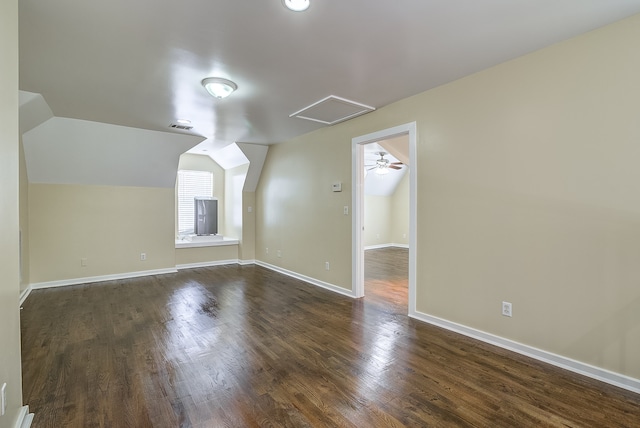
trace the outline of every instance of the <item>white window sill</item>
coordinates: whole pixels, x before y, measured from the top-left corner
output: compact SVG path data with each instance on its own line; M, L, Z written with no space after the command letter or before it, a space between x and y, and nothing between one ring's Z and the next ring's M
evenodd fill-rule
M177 239L175 242L175 249L185 248L208 247L224 246L235 245L239 245L239 240L231 238L223 237L219 235L213 236L193 236L186 239Z

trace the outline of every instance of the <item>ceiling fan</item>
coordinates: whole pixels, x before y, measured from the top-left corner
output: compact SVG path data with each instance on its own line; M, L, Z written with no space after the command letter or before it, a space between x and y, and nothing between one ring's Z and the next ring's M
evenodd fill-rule
M389 159L383 157L389 153L382 151L378 152L375 152L375 154L380 156L380 158L376 160L374 164L369 165L365 165L367 171L374 170L375 168L377 174L387 174L389 169L400 170L403 164L402 162L390 162Z

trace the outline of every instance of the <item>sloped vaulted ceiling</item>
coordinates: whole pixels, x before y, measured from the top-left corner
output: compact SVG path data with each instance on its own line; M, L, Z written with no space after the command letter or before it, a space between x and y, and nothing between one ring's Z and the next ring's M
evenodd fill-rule
M202 141L203 137L140 129L82 120L49 116L41 97L23 93L20 111L22 136L29 182L40 183L156 187L174 187L179 156Z

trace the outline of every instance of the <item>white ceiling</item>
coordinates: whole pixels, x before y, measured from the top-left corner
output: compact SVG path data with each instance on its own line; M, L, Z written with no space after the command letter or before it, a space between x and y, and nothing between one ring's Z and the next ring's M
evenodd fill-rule
M332 94L377 108L518 56L640 12L640 0L313 0L307 12L295 13L284 9L281 0L131 0L89 1L65 0L20 0L20 89L42 95L55 116L158 131L169 131L168 125L181 117L192 120L192 134L206 138L199 149L218 149L234 142L266 144L281 142L325 125L288 116ZM225 100L213 100L199 84L208 75L229 78L238 84L238 91Z

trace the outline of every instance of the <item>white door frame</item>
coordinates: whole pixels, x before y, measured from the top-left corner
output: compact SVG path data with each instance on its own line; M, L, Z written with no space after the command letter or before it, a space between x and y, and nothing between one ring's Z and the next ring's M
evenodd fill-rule
M416 235L417 195L417 159L416 152L417 134L416 123L412 122L394 127L357 137L352 139L352 205L353 209L352 224L352 280L354 297L359 298L364 296L364 253L363 236L364 214L364 145L382 140L388 139L402 135L409 135L409 180L410 185L409 196L409 258L408 315L414 316L416 312L416 261L417 239Z

